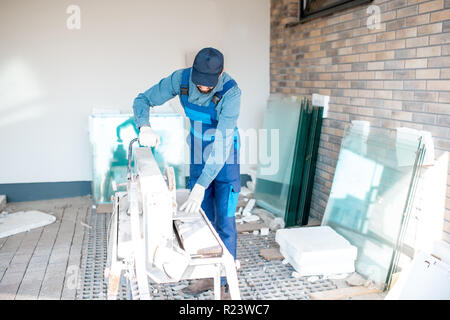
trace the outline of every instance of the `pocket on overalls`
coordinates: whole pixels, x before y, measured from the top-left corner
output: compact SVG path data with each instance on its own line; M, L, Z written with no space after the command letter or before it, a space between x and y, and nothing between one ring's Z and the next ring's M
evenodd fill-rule
M223 167L220 171L216 178L217 181L227 182L239 180L240 182L240 173L239 154L239 150L237 147L236 142L234 142L234 146L231 149L226 161L225 162ZM236 191L240 191L239 187Z
M227 211L227 217L234 217L236 211L240 189L240 183L235 182L235 183L230 184L229 189L229 193Z

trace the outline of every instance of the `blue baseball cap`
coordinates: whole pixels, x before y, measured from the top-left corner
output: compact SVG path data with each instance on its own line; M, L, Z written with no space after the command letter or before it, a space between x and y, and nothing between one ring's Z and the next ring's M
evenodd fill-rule
M192 69L192 80L194 84L199 85L211 87L215 87L217 84L220 75L223 70L224 59L223 55L220 51L216 49L211 47L207 47L200 50L195 57Z

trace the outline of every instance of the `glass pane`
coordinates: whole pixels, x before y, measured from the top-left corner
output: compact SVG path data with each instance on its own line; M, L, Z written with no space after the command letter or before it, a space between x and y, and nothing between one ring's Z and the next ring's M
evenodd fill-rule
M130 141L138 136L138 131L135 126L132 114L97 114L90 116L89 121L90 140L91 144L93 173L92 182L92 192L95 203L106 203L111 202L111 196L117 191L125 191L125 186L119 186L126 182L127 168L128 146ZM174 113L153 113L150 118L151 126L161 137L161 142L159 147L153 150L156 160L163 171L166 166L173 166L175 173L178 188L185 188L185 168L184 154L185 142L184 121L182 116Z
M331 191L323 219L322 225L329 225L358 248L358 257L355 264L356 271L379 285L384 286L387 280L401 224L401 219L407 203L412 178L415 171L415 163L421 140L406 133L398 134L396 130L392 130L370 127L366 122L356 122L347 129L344 134L336 168Z
M298 197L298 202L297 207L293 209L296 210L296 225L306 225L308 222L311 203L312 193L314 182L315 171L319 145L322 122L323 108L321 107L313 107L310 109L311 115L309 131L303 145L299 146L305 150L304 156L299 158L297 154L295 158L295 163L303 162L302 172L294 172L291 182L296 180L300 180L300 189L299 193L293 193L294 197ZM291 203L295 203L296 201L291 200Z
M267 143L261 143L267 146L267 159L272 159L266 163L259 162L258 167L255 189L255 196L256 202L259 206L268 210L278 216L283 217L286 209L294 152L300 109L300 99L293 97L284 97L276 95L270 97L264 115L263 129L267 130ZM271 135L272 129L278 131L279 135L277 140L272 142ZM275 161L278 161L277 170L273 170Z

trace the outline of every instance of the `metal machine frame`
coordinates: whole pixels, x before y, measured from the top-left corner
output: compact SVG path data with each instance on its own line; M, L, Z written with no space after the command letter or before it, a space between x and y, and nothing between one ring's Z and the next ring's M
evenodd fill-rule
M105 276L108 281L107 293L108 299L117 299L121 278L126 270L128 281L135 280L138 285L140 299L151 299L148 278L157 283L170 283L190 279L214 278L214 299L220 299L220 278L225 275L229 286L231 298L235 300L240 299L240 295L235 262L233 257L227 249L202 209L196 217L192 215L188 218L202 218L222 249L222 254L214 257L208 256L190 255L186 268L179 279L171 278L163 268L155 266L153 257L149 256L147 228L145 224L152 223L148 210L142 209L145 205L142 200L142 192L138 181L149 173L143 171L131 174L132 145L137 139L130 141L128 157L128 175L127 192L117 192L114 197L113 211L111 217L108 240L107 268L105 270ZM174 185L175 181L173 171L168 168L165 179L169 185L167 191L175 198L177 193ZM183 251L179 243L176 229L172 228L174 243L177 251ZM151 152L142 153L146 162L157 164ZM167 215L172 221L184 218L176 215L176 198L174 200L174 214ZM158 168L156 175L162 175Z

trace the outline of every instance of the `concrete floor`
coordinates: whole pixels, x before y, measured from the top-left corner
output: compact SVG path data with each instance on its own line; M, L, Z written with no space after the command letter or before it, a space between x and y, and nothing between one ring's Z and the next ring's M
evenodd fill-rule
M99 234L95 232L98 218L89 214L93 203L90 197L72 198L14 203L8 203L5 211L10 212L33 209L52 214L57 218L53 224L4 238L0 239L0 300L28 300L43 299L61 300L83 299L83 295L77 294L77 289L83 294L83 287L80 291L80 279L86 279L92 270L86 270L86 260L90 254L91 248L88 248L89 239L93 237L100 238L95 240L105 244L105 234ZM372 294L351 299L383 299L385 294ZM97 282L93 280L92 284L98 292L103 293L103 278ZM343 279L334 281L334 287L338 288L347 287ZM272 268L271 262L267 262L267 267ZM94 254L103 256L104 252L99 252ZM247 257L241 256L240 258L243 262ZM97 258L92 261L101 261ZM103 299L101 293L99 298Z

